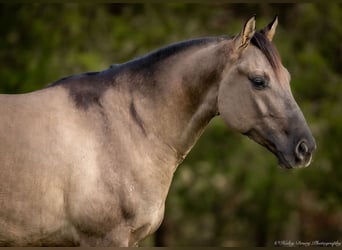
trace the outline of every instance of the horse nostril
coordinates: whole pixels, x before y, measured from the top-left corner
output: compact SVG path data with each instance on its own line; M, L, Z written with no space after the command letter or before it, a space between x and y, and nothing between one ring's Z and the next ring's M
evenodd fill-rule
M297 158L301 161L303 161L305 157L308 153L309 150L307 145L305 141L303 140L299 142L296 147L295 151Z

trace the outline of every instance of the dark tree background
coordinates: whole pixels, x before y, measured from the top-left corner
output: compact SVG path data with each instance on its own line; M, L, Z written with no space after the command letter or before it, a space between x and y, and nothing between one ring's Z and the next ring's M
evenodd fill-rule
M257 27L261 28L269 22L275 14L279 14L279 24L274 42L279 49L284 64L292 74L292 91L304 113L316 139L318 148L311 166L305 169L285 170L278 168L275 157L260 146L246 138L227 129L220 118L215 118L187 158L177 171L167 200L165 218L161 228L141 244L147 246L273 246L276 240L307 241L342 241L342 165L341 161L342 117L342 4L325 2L321 4L222 4L177 3L171 4L0 4L0 93L22 93L38 89L66 75L105 69L111 64L123 62L170 43L197 37L223 35L233 35L239 32L246 19L253 14L257 13Z

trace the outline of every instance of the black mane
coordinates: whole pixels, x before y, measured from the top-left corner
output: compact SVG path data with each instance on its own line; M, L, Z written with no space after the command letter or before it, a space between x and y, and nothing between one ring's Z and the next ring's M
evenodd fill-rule
M195 39L174 43L165 47L163 47L145 55L132 60L126 63L122 64L122 66L135 69L139 69L148 66L152 66L157 63L165 59L170 56L180 53L187 49L191 47L205 45L209 43L222 40L228 38L224 36L219 37L208 37Z
M152 66L157 63L172 55L177 54L191 47L204 45L214 41L218 41L227 38L222 36L220 37L210 37L188 40L172 44L161 48L151 52L145 55L131 60L125 63L119 64L113 64L107 69L103 71L97 72L88 72L82 73L78 75L72 75L64 77L50 84L48 87L59 85L64 83L71 78L78 76L94 75L110 70L114 71L117 73L126 69L132 69L136 70L144 68L148 66Z

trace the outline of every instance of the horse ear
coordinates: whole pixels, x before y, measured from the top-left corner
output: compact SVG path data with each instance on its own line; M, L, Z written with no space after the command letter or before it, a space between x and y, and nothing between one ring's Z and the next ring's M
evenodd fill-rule
M276 15L272 21L272 22L268 24L265 28L260 31L264 34L265 34L265 35L269 41L272 41L275 34L276 28L278 24L278 16Z
M255 31L255 15L254 15L248 19L244 26L242 31L240 32L238 36L235 37L235 43L239 49L242 48L246 48L254 35Z

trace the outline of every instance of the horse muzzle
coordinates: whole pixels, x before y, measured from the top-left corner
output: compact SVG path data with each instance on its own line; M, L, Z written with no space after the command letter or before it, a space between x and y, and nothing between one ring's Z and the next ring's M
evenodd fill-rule
M316 144L313 138L311 137L308 139L302 139L298 141L295 145L293 149L287 150L285 151L287 152L277 150L273 153L277 156L279 165L284 168L290 169L291 168L297 168L308 167L312 161L312 156L316 149Z
M259 144L265 147L270 151L276 156L278 160L278 164L282 167L288 169L295 168L308 167L312 161L312 156L316 149L316 144L314 139L311 134L297 141L297 143L286 143L275 140L275 136L263 136L255 130L253 129L244 134Z
M295 159L298 166L308 167L310 165L314 151L316 150L316 145L313 138L311 144L308 140L304 139L301 139L297 144L294 151Z

